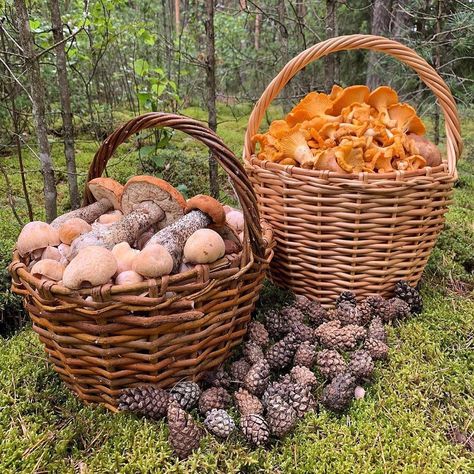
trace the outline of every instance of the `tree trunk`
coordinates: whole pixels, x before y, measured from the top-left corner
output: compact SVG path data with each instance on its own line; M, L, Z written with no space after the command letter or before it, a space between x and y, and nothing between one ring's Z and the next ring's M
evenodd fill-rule
M47 221L50 222L57 216L57 206L56 202L57 196L54 172L47 132L47 128L45 112L45 100L44 89L42 81L39 61L34 52L34 43L29 24L28 14L24 0L14 0L14 3L17 15L17 21L20 43L22 47L26 60L27 71L30 84L32 103L32 111L35 124L39 150L39 158L41 163L44 185L44 192L46 216Z
M261 12L257 12L255 18L254 42L254 46L256 51L258 51L260 47L260 36L261 22L262 16Z
M395 0L392 5L392 21L391 30L393 39L400 40L407 36L406 32L409 19L409 15L407 13L408 4L408 0Z
M49 5L50 9L54 43L58 43L56 50L56 59L57 77L59 89L64 135L64 150L66 161L71 208L76 210L80 205L80 197L78 189L77 176L74 147L74 129L73 125L69 84L68 79L67 66L63 33L60 9L58 0L50 0Z
M215 60L215 45L214 22L214 0L206 0L206 12L205 25L207 49L206 66L207 107L208 109L208 125L213 131L217 131L216 91L216 86L215 71L216 67ZM210 195L217 199L219 196L218 171L218 165L211 152L209 155L209 169Z
M178 0L174 0L174 4L175 22L175 32L176 36L178 36L180 31L180 1Z
M390 3L391 5L391 0L375 0L373 3L371 27L371 34L386 36L389 31L391 12ZM381 79L380 74L377 70L377 53L373 52L370 52L368 58L367 75L366 84L371 89L378 87L382 82L386 82Z
M326 0L326 16L325 21L326 39L334 37L336 32L336 6L337 0ZM325 70L325 87L327 92L330 92L332 87L336 80L335 75L336 69L335 56L334 54L330 54L324 58Z

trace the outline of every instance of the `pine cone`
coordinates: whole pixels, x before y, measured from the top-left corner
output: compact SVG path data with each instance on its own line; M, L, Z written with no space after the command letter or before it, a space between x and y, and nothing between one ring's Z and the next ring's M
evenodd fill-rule
M295 410L283 399L277 395L275 395L268 400L266 407L266 419L271 433L275 436L279 438L284 436L292 430L296 423L297 417Z
M270 378L270 368L268 363L264 358L255 364L251 366L251 367L244 379L244 385L247 390L253 394L258 396L262 394L266 388L269 382Z
M270 435L269 428L265 420L262 416L255 414L250 414L242 417L240 423L241 429L246 439L251 443L257 446L261 446L265 445L268 441Z
M318 301L312 301L312 304L306 314L307 314L310 324L316 327L325 322L329 320L329 316L328 311L323 308Z
M306 314L311 310L312 304L313 302L305 296L303 295L296 295L293 303L292 306L301 312Z
M387 339L387 335L382 321L379 317L375 317L369 325L367 337L370 338L378 340L382 342L386 343Z
M356 386L356 380L354 376L349 373L343 373L335 377L323 390L321 401L324 406L329 409L337 412L342 411L348 407L354 395L354 390Z
M316 356L316 349L314 345L307 341L300 344L297 348L293 361L293 366L304 366L310 368L314 365L314 363Z
M231 385L231 380L229 376L222 366L217 369L218 370L214 370L205 372L200 380L205 387L222 387L228 389Z
M236 426L232 418L225 410L221 409L213 409L208 412L206 417L204 423L207 429L214 435L222 438L226 438L235 430Z
M246 389L241 388L233 394L234 395L236 406L241 416L245 416L251 414L256 414L260 415L263 414L264 409L262 404L258 398L250 393Z
M170 397L169 393L162 389L149 385L145 385L137 387L125 389L120 396L118 409L121 411L127 411L154 419L158 420L166 416Z
M339 304L336 310L336 318L340 321L342 326L345 326L350 324L359 325L360 323L360 318L358 308L351 303L344 301Z
M423 304L421 296L417 289L410 287L406 281L400 280L395 286L394 293L396 297L401 299L406 302L409 306L412 314L420 314L423 309Z
M373 373L374 369L374 363L372 358L369 352L365 350L357 350L352 353L350 361L348 365L348 370L357 380L363 379L367 379L371 377Z
M176 400L183 409L187 410L191 410L197 403L201 394L200 386L196 382L184 381L182 382L178 382L170 391L171 396Z
M169 426L169 441L176 455L181 459L187 458L193 451L199 447L200 441L204 434L203 430L198 426L191 416L187 413L175 402L169 404L167 414Z
M297 342L303 342L305 341L314 342L316 338L315 334L314 329L304 323L305 322L292 320L289 324L290 326L290 334L293 334L295 337Z
M260 360L264 358L264 355L261 347L254 343L249 341L243 344L243 355L245 358L251 365L256 363Z
M302 311L293 306L286 306L282 308L280 312L286 324L291 323L301 322L301 324L304 320L304 315Z
M290 405L296 412L298 418L302 418L308 411L314 410L316 403L314 398L311 392L311 388L302 386L298 384L292 384L288 393L288 402Z
M332 330L341 328L341 323L339 320L335 319L327 322L323 323L317 328L315 330L315 335L317 338L321 338L321 336L327 332Z
M270 347L267 351L265 355L269 365L272 370L280 370L286 368L291 362L294 356L296 349L297 345L296 338L293 334L289 334L281 340Z
M290 372L290 375L294 383L304 386L314 387L317 383L316 377L312 371L309 368L300 366L294 366Z
M409 304L399 298L391 298L387 303L388 308L386 312L387 322L389 321L402 320L410 316L410 308Z
M229 407L231 403L231 397L227 391L222 387L213 387L208 389L203 392L199 399L199 409L202 414L205 415L212 409L225 409Z
M233 379L239 382L242 382L251 366L245 359L239 359L231 364L230 368L230 372Z
M285 374L287 375L282 376L276 381L269 384L263 395L261 399L263 405L267 405L266 404L270 398L276 395L280 396L283 399L287 401L288 399L288 395L290 388L293 384L290 374Z
M373 308L367 303L367 299L357 306L359 322L358 324L362 326L367 326L371 321L373 317Z
M341 303L346 302L347 302L355 306L356 306L357 302L355 295L352 292L348 291L343 291L336 300L335 305L337 309Z
M389 348L385 343L376 339L370 338L366 338L363 348L368 351L374 360L380 360L388 358L388 352Z
M253 321L249 323L248 330L248 337L250 341L254 343L263 348L269 344L269 335L263 324L257 321Z
M386 301L381 295L377 294L378 295L373 295L366 298L363 302L365 305L369 306L372 310L372 317L375 317L384 312L385 310Z
M273 310L266 313L265 318L265 327L271 337L275 339L279 339L284 336L289 332L289 328L285 317L278 311Z
M317 365L322 375L329 379L331 379L342 373L346 371L346 363L344 359L337 351L333 350L326 349L321 351L317 353Z
M366 336L366 332L363 327L355 325L348 325L341 328L330 328L320 334L319 338L322 345L326 348L340 350L353 350L356 346L357 342Z

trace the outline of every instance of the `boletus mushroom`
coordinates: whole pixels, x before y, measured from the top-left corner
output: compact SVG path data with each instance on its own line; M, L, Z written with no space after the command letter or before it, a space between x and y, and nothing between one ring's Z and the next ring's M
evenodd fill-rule
M25 225L21 231L16 243L16 247L21 257L32 253L39 258L45 249L49 246L56 246L60 244L59 231L48 224L40 221L32 221ZM35 255L37 251L39 255Z
M87 184L96 201L89 205L69 212L58 217L51 222L51 226L58 228L67 221L73 218L79 218L89 224L93 222L103 214L112 209L121 210L121 199L123 190L123 186L119 183L111 178L101 177L92 180Z
M75 239L71 246L70 257L76 256L80 249L93 245L103 247L111 250L117 243L124 242L131 244L147 229L154 224L160 229L172 223L182 216L187 203L182 195L166 181L150 176L136 176L128 181L124 188L122 196L122 208L124 215L120 220L108 226L99 226Z
M105 284L112 278L117 271L117 262L111 251L105 248L97 246L90 246L80 250L65 269L63 275L63 285L68 288L73 289L79 289L83 287L92 287Z
M184 259L186 263L201 264L211 263L224 256L226 250L224 241L218 233L211 229L199 229L188 238L184 247Z
M219 202L210 196L202 195L197 195L187 201L186 211L186 215L182 217L172 224L156 233L147 243L144 250L149 246L158 244L164 247L170 255L173 261L173 271L177 271L181 262L183 249L189 237L199 229L203 229L212 224L218 227L222 227L226 221L224 208Z

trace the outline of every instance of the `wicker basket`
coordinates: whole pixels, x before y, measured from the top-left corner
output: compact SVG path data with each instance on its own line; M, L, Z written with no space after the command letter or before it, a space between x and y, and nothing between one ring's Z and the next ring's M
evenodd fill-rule
M137 132L152 127L171 127L186 133L208 146L231 180L244 212L245 224L243 250L239 256L228 256L210 265L198 265L193 270L131 285L110 285L74 291L48 281L40 281L32 276L16 251L10 268L14 291L23 295L26 309L55 369L67 385L84 401L100 403L115 411L121 389L150 382L165 387L183 379L198 379L203 372L222 363L243 337L255 303L258 298L265 272L272 257L272 235L269 226L260 223L255 194L242 166L235 156L211 130L194 120L182 116L159 113L150 113L131 120L106 139L96 154L90 168L88 179L101 176L109 159L120 144ZM92 196L86 191L85 204L93 202Z
M331 306L339 293L344 290L352 290L359 299L370 294L390 295L397 280L405 279L413 286L419 281L432 249L443 226L443 217L452 198L452 189L456 176L456 163L462 148L459 120L455 102L447 86L431 66L408 47L386 38L368 35L352 35L329 39L306 50L290 61L268 86L251 114L246 132L244 154L245 166L257 194L261 214L272 226L276 242L275 256L270 267L272 281L299 294L318 299L326 306ZM446 130L447 160L441 165L407 173L400 171L384 174L361 173L357 175L344 175L333 172L310 170L260 160L255 156L251 138L257 132L267 109L272 101L297 72L313 61L334 52L355 49L366 49L387 53L410 66L435 95L444 114Z

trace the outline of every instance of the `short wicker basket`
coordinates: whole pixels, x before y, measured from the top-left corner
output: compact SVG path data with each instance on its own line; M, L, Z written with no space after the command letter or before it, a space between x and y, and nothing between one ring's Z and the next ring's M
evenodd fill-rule
M443 226L445 212L451 201L453 184L456 178L456 163L462 148L459 120L455 102L446 84L431 66L408 47L386 38L368 35L353 35L333 38L309 48L290 61L268 86L251 114L245 138L244 160L246 169L257 193L261 215L272 225L276 242L275 255L270 268L272 281L299 294L318 299L326 306L331 306L342 290L352 290L359 299L370 294L390 295L397 280L405 279L413 286L419 281L432 249ZM410 66L435 95L445 117L447 160L440 166L407 173L400 171L384 174L341 175L333 172L309 170L259 160L255 155L251 139L258 129L269 105L296 73L313 61L334 52L356 49L366 49L387 53Z
M238 159L211 130L194 120L182 116L160 113L149 113L129 121L106 139L96 154L90 168L88 180L101 175L109 159L120 144L137 132L152 127L171 127L186 133L208 146L231 180L244 212L245 223L243 251L237 256L228 256L210 265L198 265L193 270L133 285L110 285L74 291L48 281L40 281L27 271L26 262L15 252L10 269L13 279L13 289L23 296L26 309L55 369L66 384L85 402L98 402L115 411L118 398L123 388L149 383L165 387L183 379L198 379L203 372L222 363L243 337L272 255L273 238L269 226L259 220L256 198L251 185ZM85 204L93 202L92 195L86 190Z

